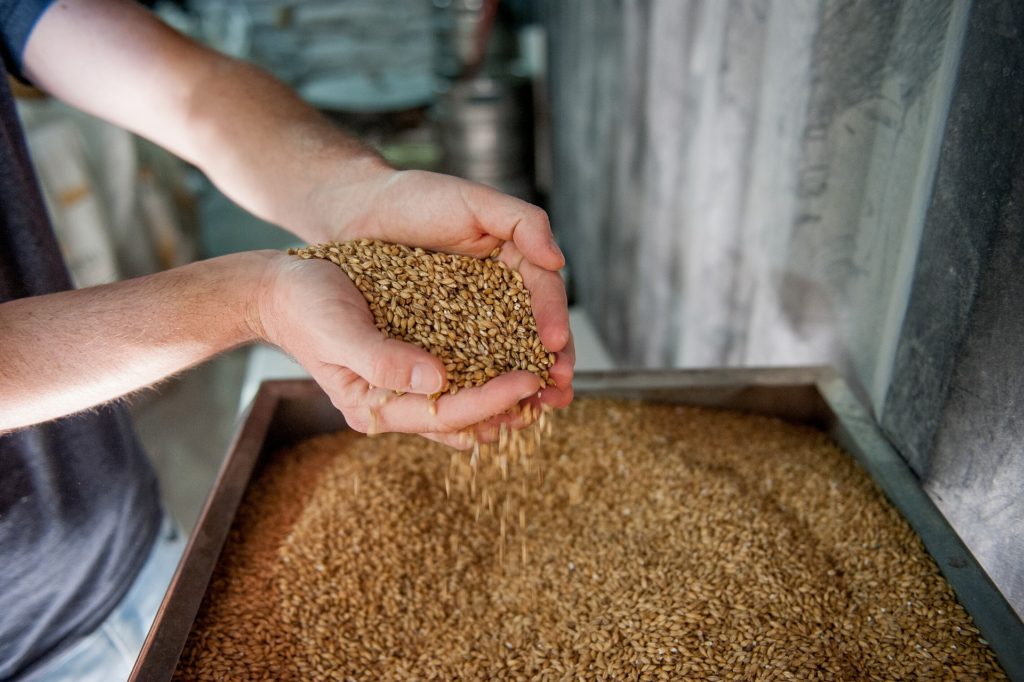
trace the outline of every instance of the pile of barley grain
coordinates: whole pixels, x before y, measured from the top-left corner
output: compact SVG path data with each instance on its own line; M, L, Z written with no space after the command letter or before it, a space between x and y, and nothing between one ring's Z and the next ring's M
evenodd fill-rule
M451 394L462 388L477 386L498 375L517 370L531 371L549 385L553 384L548 371L555 361L554 354L546 351L538 335L529 294L519 273L497 259L497 250L487 259L435 252L372 240L363 239L344 243L327 243L289 251L303 258L322 258L335 263L350 277L367 300L378 329L393 338L413 343L429 351L445 364Z
M474 522L470 497L453 493L449 500L441 483L449 466L449 451L413 437L390 435L369 439L348 432L317 437L278 454L254 483L245 500L176 673L179 680L265 679L286 680L626 680L917 680L1005 679L992 656L916 536L857 466L817 431L765 418L724 411L602 400L579 400L562 415L540 454L528 495L529 562L496 560L498 513L486 511Z

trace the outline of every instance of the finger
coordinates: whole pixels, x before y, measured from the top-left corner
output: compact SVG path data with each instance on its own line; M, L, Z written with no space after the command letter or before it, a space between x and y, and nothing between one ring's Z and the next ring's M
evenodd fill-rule
M566 292L561 276L557 273L542 269L525 260L519 268L525 285L530 292L531 302L541 342L548 351L557 353L565 348L570 338L569 317Z
M537 407L546 406L560 409L568 406L574 398L574 390L572 386L572 379L574 374L575 356L574 340L570 337L565 349L557 354L555 364L549 369L549 373L556 385L543 388L539 394L527 401Z
M563 389L571 387L576 359L574 340L570 332L568 343L565 346L556 356L556 362L549 370L549 374L555 383L556 387Z
M315 347L317 357L324 362L348 367L373 386L391 390L427 395L437 393L445 389L446 385L444 365L440 360L418 346L385 337L375 326L370 312L364 305L358 306L343 301L325 313L316 326Z
M419 434L426 438L461 451L472 449L476 445L490 444L499 441L499 426L488 423L455 433L431 433Z
M550 408L539 397L539 392L520 402L517 406L486 421L474 425L460 432L471 439L467 442L485 444L502 441L504 437L513 438L515 433L525 431L542 419L544 414Z
M452 433L485 421L515 406L522 400L537 393L540 388L540 380L532 373L520 371L499 376L479 387L460 390L456 395L442 395L431 410L430 402L421 396L410 395L396 396L375 408L375 419L378 430L423 433Z
M538 401L542 404L557 409L561 409L569 406L574 398L574 390L571 385L565 388L553 387L547 387L541 391Z
M546 212L537 206L513 197L481 184L466 182L461 187L462 198L482 230L504 241L513 241L529 261L547 270L556 271L565 265L565 258L554 239Z
M538 394L530 399L529 403L539 409L543 407L561 409L569 406L574 398L574 390L571 384L565 387L551 386L543 388Z
M427 439L461 451L465 451L473 448L473 439L468 434L463 432L453 433L438 433L424 433L418 434Z
M369 386L365 380L354 372L344 367L296 356L296 360L306 368L312 378L330 398L332 405L342 413L349 428L364 433L377 433L374 413L367 409L354 409L354 406L366 402Z

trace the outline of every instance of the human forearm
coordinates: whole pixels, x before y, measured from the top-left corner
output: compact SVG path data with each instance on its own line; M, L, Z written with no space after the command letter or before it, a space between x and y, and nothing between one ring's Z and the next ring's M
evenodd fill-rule
M246 209L313 242L336 237L338 225L359 219L354 209L364 205L367 192L359 189L364 178L389 172L380 157L333 125L284 85L256 67L219 54L175 32L135 3L124 0L58 0L40 19L27 44L24 59L26 73L39 85L68 103L144 136L201 168L221 190Z
M342 226L350 227L364 219L363 212L370 203L379 178L393 172L378 154L339 129L269 74L247 63L222 58L213 61L196 88L196 95L190 107L188 127L201 151L193 159L226 194L258 216L282 226L312 243L336 238Z
M304 260L277 252L248 252L200 262L155 275L104 286L0 303L0 432L38 423L92 407L152 384L227 349L257 339L273 343L297 359L321 385L353 428L364 431L379 429L421 433L453 443L454 433L502 413L539 390L537 378L526 371L503 375L480 387L441 397L430 411L426 396L444 389L444 365L427 350L380 335L362 294L342 271L329 262Z
M0 345L3 349L3 361L0 365L0 431L26 426L83 410L139 389L254 338L253 321L255 295L272 254L259 252L233 255L197 263L147 277L97 287L11 301L0 305Z

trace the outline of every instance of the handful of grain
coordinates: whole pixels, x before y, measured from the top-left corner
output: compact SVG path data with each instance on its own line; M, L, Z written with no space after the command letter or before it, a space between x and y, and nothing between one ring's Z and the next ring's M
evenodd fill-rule
M539 337L529 294L524 285L522 275L497 259L497 249L486 259L436 252L367 239L341 243L326 243L288 251L302 258L321 258L335 263L350 277L367 300L378 329L390 337L417 345L439 358L445 366L452 395L462 388L479 386L498 375L518 370L531 371L545 384L554 385L548 371L555 361L555 356L544 348Z

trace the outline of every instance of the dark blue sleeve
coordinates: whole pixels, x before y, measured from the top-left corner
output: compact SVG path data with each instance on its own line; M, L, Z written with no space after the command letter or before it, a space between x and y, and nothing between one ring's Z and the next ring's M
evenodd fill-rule
M24 48L30 35L38 20L54 0L0 0L0 51L6 70L19 78L24 78L22 71L23 64L22 60Z

